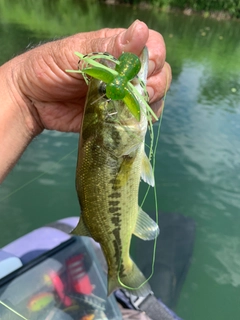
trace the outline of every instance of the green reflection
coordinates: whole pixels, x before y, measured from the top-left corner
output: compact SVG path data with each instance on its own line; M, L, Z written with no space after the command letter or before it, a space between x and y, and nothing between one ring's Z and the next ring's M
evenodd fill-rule
M99 4L94 1L57 0L47 0L39 1L25 0L21 1L13 0L3 0L0 2L1 22L2 24L8 22L17 23L34 32L44 33L48 36L61 36L76 32L77 29L82 31L89 30L91 23L98 13L99 8ZM96 26L96 19L95 24Z

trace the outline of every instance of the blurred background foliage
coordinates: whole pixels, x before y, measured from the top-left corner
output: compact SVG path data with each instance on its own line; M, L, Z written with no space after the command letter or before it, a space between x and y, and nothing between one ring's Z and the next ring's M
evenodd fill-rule
M144 4L156 6L163 9L170 8L175 8L184 9L189 8L198 11L203 11L207 14L213 11L222 11L229 14L231 17L240 18L240 0L147 0L143 1L141 0L115 0L117 1L102 0L106 2L112 2L130 4L140 4L144 5Z

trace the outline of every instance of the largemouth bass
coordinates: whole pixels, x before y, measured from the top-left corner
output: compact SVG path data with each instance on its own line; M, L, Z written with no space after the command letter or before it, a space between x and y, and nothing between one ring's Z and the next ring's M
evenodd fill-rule
M101 81L93 78L90 80L79 144L78 157L76 176L76 187L81 209L81 216L77 226L71 233L91 237L100 244L106 259L108 267L108 294L120 287L130 290L134 295L145 296L150 292L150 287L143 275L131 258L129 253L131 240L133 234L142 239L149 240L156 238L159 232L158 226L138 205L138 196L140 180L141 179L153 186L154 180L152 168L144 149L144 144L147 127L146 105L139 99L141 113L140 122L135 118L122 100L111 100L104 96L105 84ZM141 69L138 76L146 85L148 66L148 52L146 47L141 56ZM139 83L139 81L135 81L134 86L141 95L145 94L144 89ZM108 61L103 64L109 65Z

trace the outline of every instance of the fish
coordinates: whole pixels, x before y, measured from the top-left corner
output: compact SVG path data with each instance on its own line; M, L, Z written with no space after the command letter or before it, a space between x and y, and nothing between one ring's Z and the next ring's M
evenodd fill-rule
M124 288L134 295L145 297L152 291L145 277L129 255L132 234L144 240L151 240L156 238L159 233L158 225L139 207L138 202L139 185L141 179L154 187L154 176L151 164L145 152L145 137L148 125L146 106L142 99L138 99L141 112L140 120L136 119L122 100L110 100L104 94L105 83L92 77L89 84L83 120L80 135L76 173L76 189L81 209L80 219L72 234L91 237L100 244L108 265L108 295L118 288ZM148 52L146 47L140 56L141 68L137 76L132 82L136 90L144 97L145 93L141 80L146 86L148 67ZM109 66L109 61L103 61L105 65Z

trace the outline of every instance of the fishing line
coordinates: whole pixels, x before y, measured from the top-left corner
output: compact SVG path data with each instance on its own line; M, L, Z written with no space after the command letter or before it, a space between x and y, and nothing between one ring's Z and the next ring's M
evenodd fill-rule
M23 316L19 313L6 304L0 300L0 304L1 304L8 309L14 313L21 318L25 320L29 320Z
M169 73L167 73L167 79L165 91L163 101L162 110L161 115L159 121L158 128L157 132L155 145L153 155L153 172L155 172L156 162L156 156L157 148L160 136L160 132L163 115L164 110L167 91L169 80ZM156 256L157 242L157 236L154 240L153 253L152 258L152 262L151 273L149 277L147 279L142 285L143 285L149 280L150 280L154 273ZM159 224L158 211L158 206L157 187L155 183L154 190L155 212L156 212L155 218L157 225ZM150 187L149 185L148 188L148 189L145 195L144 200L142 203L143 206L143 204L149 191ZM159 230L160 232L160 227Z
M21 190L41 177L51 172L49 171L52 170L56 165L57 164L61 162L66 158L76 151L77 150L77 146L76 148L64 156L50 167L51 168L47 170L36 176L32 179L28 181L16 189L6 196L0 199L0 203L6 199L10 197L14 194Z
M153 172L155 172L156 160L156 155L158 143L160 135L160 130L162 121L164 106L165 99L164 97L163 103L163 107L160 118L157 132L157 136L155 144L153 160ZM155 269L156 252L157 248L157 236L154 240L153 252L152 259L152 264L151 273L148 279L148 280L153 276ZM155 183L154 192L155 210L156 213L155 218L157 225L159 224L158 211L158 202L157 191L157 187ZM159 229L159 236L160 234L160 227Z

